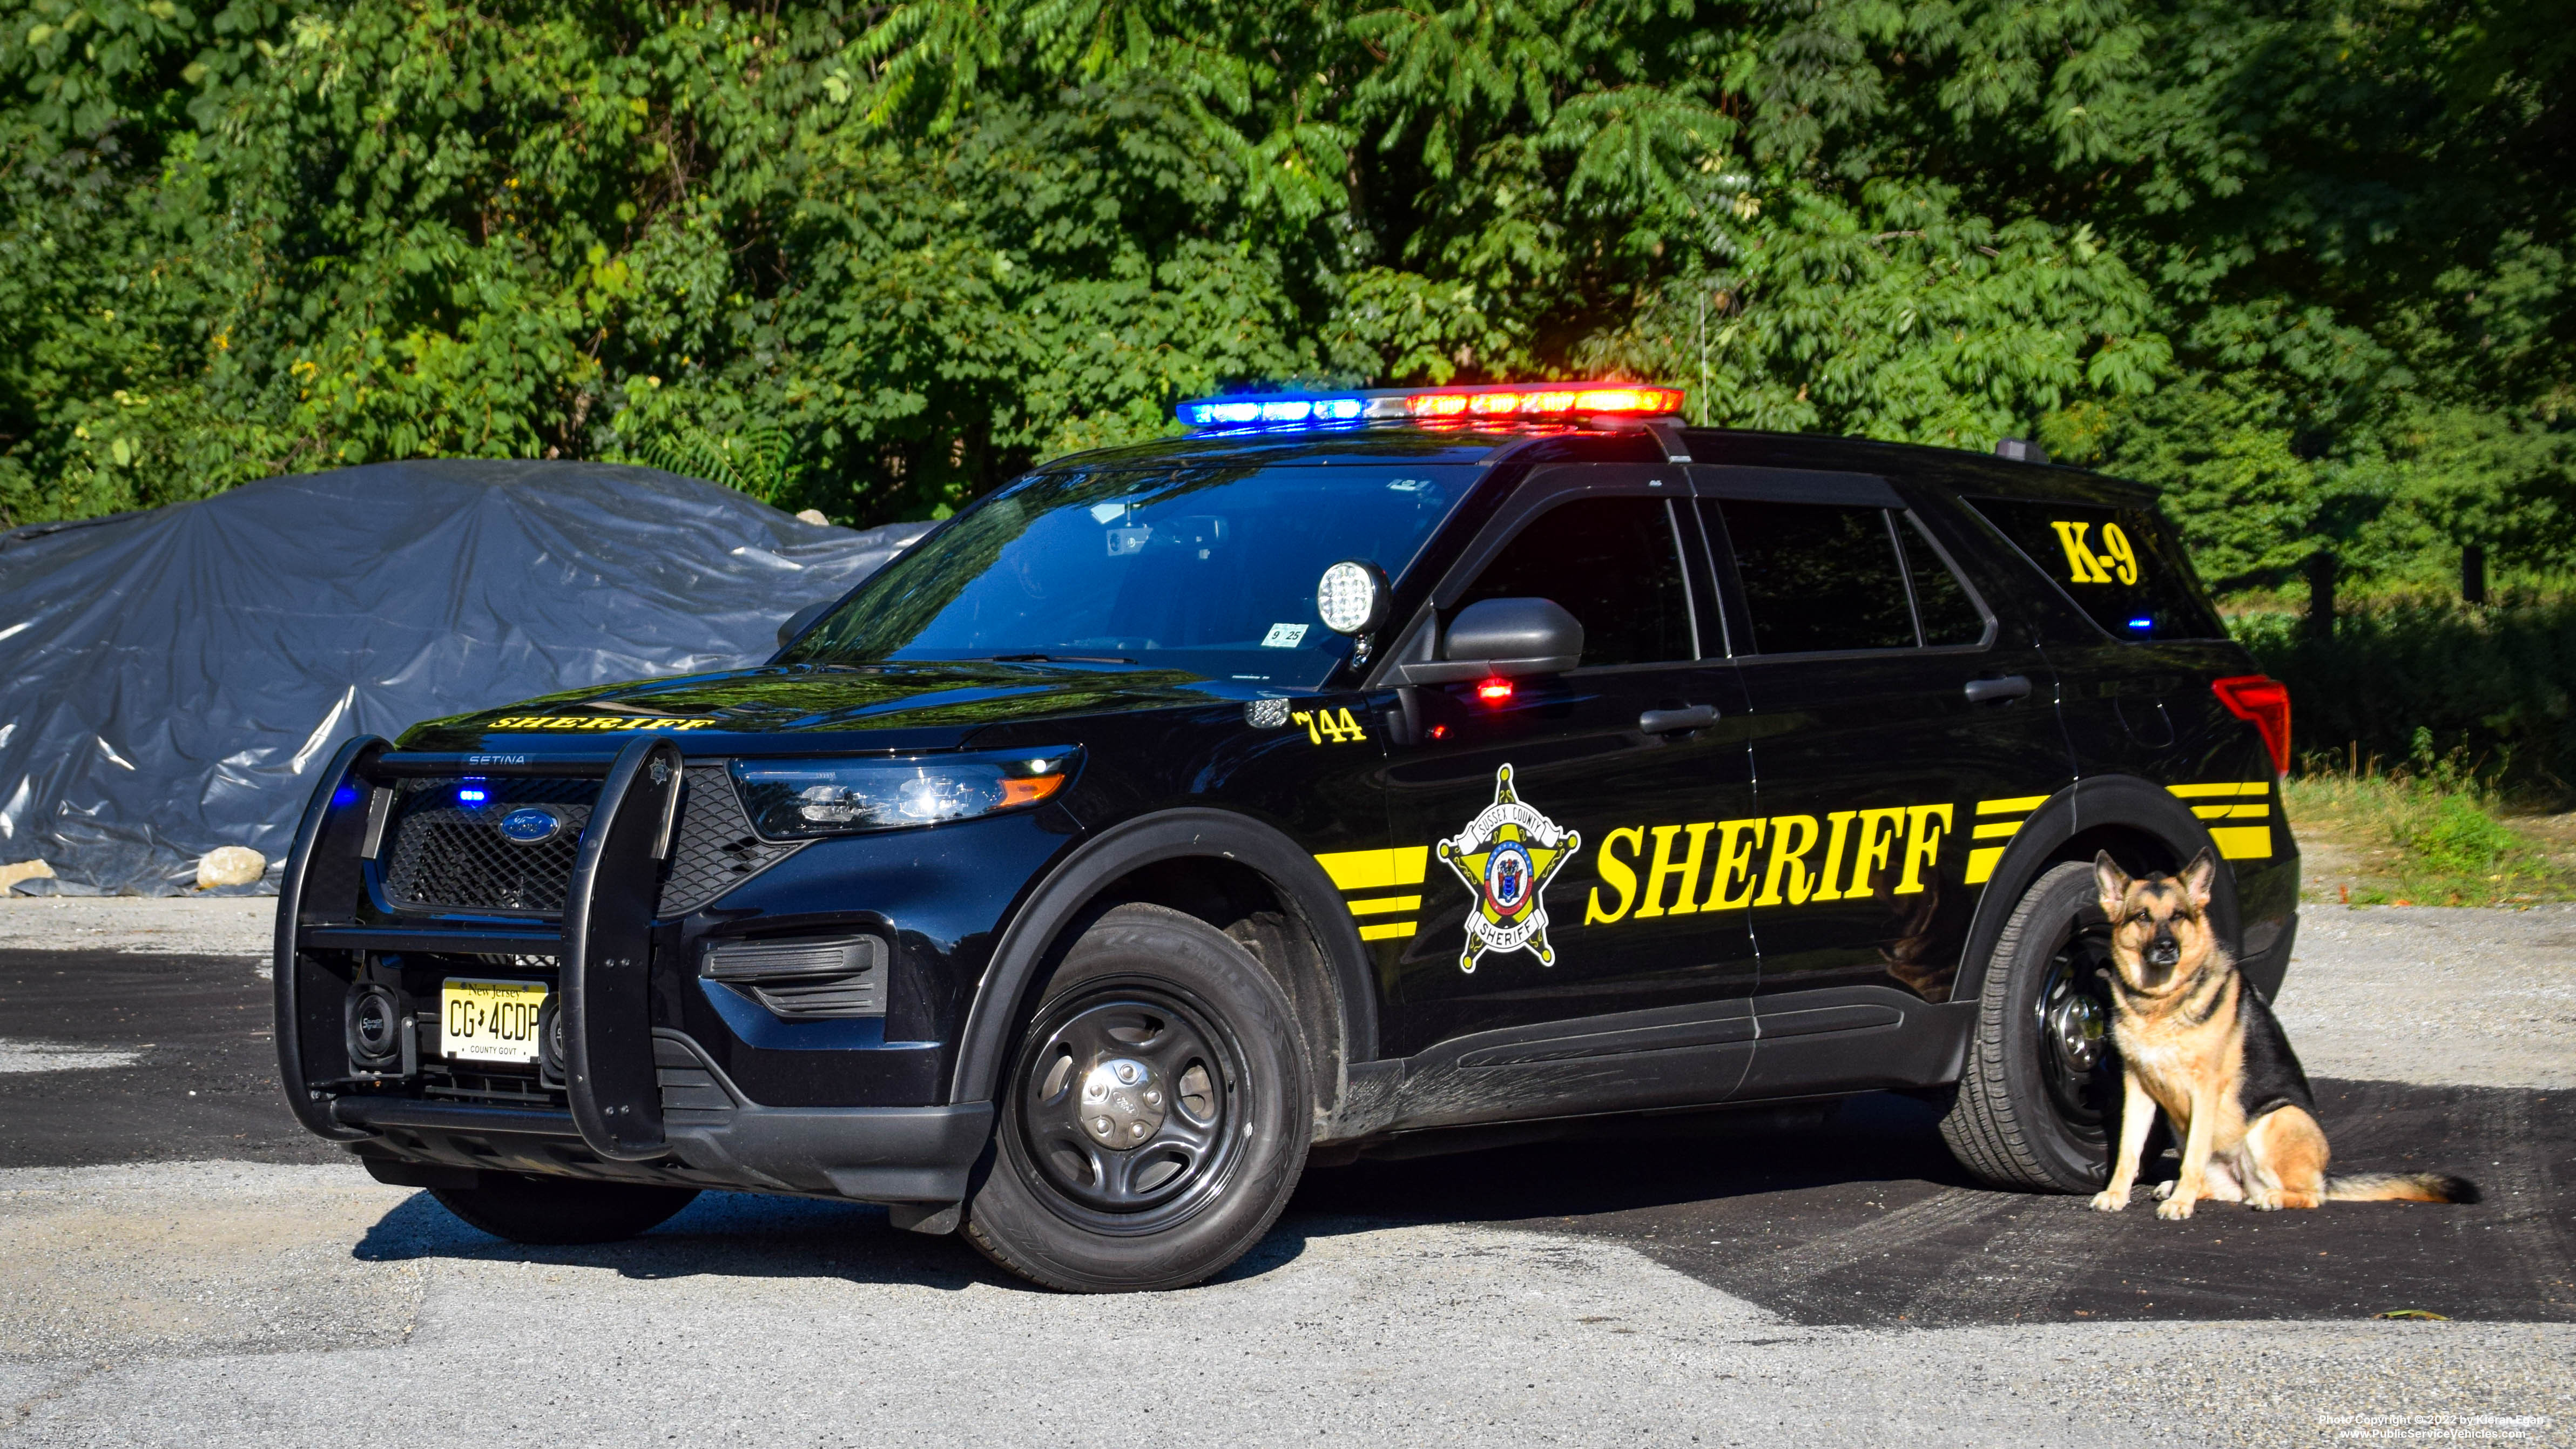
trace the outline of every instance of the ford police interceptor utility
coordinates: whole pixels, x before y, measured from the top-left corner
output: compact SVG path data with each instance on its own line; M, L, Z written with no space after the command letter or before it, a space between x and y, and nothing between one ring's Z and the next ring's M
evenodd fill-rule
M1050 462L959 514L845 597L797 616L764 667L569 692L342 747L303 816L279 911L275 982L283 1081L299 1118L391 1183L425 1186L466 1221L521 1242L601 1241L643 1231L708 1187L886 1203L897 1226L963 1234L997 1264L1060 1289L1182 1286L1224 1268L1272 1224L1309 1160L1481 1139L1466 1128L1904 1089L1934 1097L1959 1160L1997 1187L2086 1194L2102 1182L2119 1078L2105 1041L2094 852L2147 871L2216 851L2215 922L2268 995L2292 951L2298 860L2278 804L2290 702L2225 635L2149 491L2077 470L1939 449L1681 427L1676 390L1601 383L1208 399L1182 408L1191 436Z

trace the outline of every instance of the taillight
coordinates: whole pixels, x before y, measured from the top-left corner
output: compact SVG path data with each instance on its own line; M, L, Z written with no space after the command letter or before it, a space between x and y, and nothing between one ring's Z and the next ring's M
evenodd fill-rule
M2262 675L2224 677L2211 683L2214 695L2233 714L2254 724L2274 762L2276 775L2286 775L2290 761L2290 739L2291 707L2289 691L2283 683Z

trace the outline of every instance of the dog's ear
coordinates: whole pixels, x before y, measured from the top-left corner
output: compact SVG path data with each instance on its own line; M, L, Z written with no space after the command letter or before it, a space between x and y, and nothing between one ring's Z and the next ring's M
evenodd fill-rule
M2195 910L2205 909L2209 903L2217 864L2216 860L2209 848L2203 847L2182 872L2182 883Z
M2106 916L2116 923L2122 912L2131 880L2117 865L2107 851L2099 851L2094 862L2094 873L2100 895L2100 905Z

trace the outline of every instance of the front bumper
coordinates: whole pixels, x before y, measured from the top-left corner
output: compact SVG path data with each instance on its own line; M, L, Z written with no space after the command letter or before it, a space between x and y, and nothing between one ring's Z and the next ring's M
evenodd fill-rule
M956 1202L990 1135L990 1104L878 1107L773 1106L754 1102L689 1035L654 1023L651 968L658 865L670 848L683 760L668 738L631 741L612 759L420 756L393 752L381 739L354 740L335 756L306 811L280 887L274 993L281 1076L291 1108L312 1132L348 1144L383 1180L460 1187L484 1170L824 1195L891 1203ZM366 863L382 845L386 781L466 767L488 774L586 775L601 781L571 875L561 922L381 924L364 917ZM465 962L552 960L564 1036L560 1083L508 1105L422 1094L405 1072L370 1072L352 1062L342 1010L353 981L410 957Z
M897 1108L781 1108L750 1103L685 1037L662 1031L655 1041L669 1153L649 1161L604 1159L589 1149L569 1112L389 1097L342 1096L330 1105L334 1123L368 1135L352 1147L380 1180L412 1186L463 1187L482 1171L510 1171L620 1181L821 1195L884 1203L958 1202L993 1126L991 1104Z

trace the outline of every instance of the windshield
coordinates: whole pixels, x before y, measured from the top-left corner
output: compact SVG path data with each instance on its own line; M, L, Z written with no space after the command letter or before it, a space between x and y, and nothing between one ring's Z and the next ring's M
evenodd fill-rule
M989 498L873 578L782 657L788 664L1028 657L1173 665L1210 677L1297 686L1319 685L1352 647L1318 620L1314 590L1325 568L1343 559L1367 559L1397 577L1482 471L1472 465L1390 464L1058 473L1034 476Z

